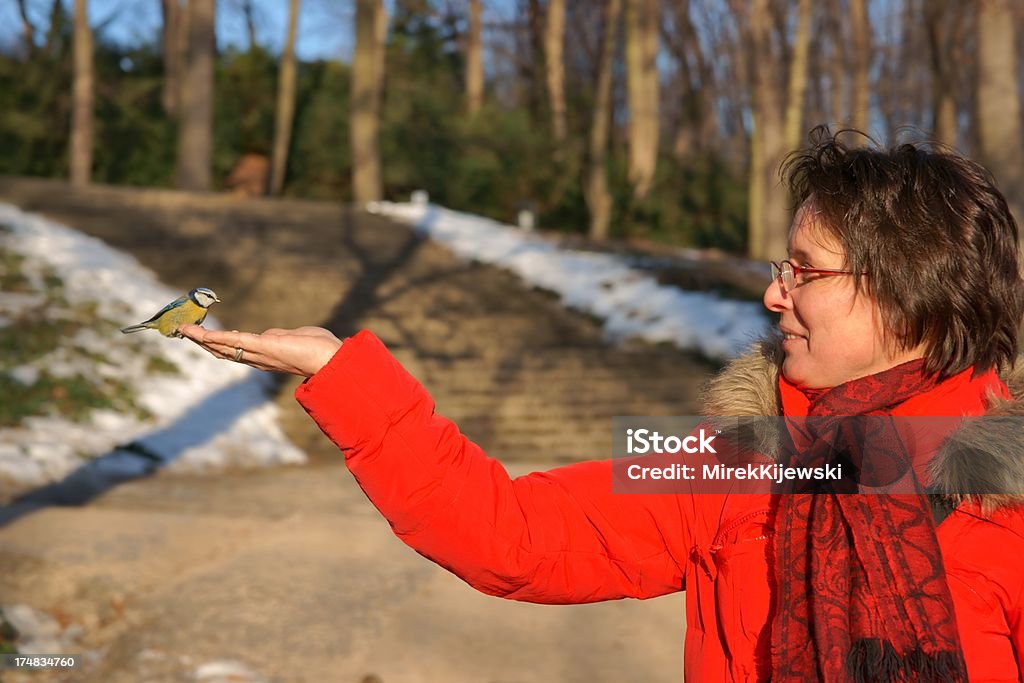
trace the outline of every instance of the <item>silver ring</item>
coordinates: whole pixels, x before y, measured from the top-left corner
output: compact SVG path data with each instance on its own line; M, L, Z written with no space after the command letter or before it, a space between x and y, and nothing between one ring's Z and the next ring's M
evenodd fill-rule
M243 355L244 351L241 347L237 347L234 354L233 358L234 362L241 362Z

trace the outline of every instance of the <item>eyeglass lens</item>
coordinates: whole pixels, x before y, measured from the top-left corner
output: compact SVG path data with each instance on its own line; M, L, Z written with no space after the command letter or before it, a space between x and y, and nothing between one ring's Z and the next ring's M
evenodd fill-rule
M791 288L794 274L792 266L788 261L783 261L780 263L771 262L771 267L773 280L777 279L781 279L782 285L787 289Z

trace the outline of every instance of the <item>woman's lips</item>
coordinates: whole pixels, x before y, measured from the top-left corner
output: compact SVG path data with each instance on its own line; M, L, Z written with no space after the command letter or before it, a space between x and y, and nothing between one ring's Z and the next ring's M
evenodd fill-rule
M783 345L789 345L794 342L801 341L806 341L806 337L786 330L781 330L783 334Z

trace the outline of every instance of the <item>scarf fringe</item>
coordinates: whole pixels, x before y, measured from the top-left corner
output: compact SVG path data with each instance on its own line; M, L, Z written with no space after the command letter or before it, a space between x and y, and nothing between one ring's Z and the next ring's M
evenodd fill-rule
M875 638L862 638L853 643L847 658L847 669L855 683L967 683L966 665L961 652L949 650L927 653L918 646L904 654L898 654L890 642Z

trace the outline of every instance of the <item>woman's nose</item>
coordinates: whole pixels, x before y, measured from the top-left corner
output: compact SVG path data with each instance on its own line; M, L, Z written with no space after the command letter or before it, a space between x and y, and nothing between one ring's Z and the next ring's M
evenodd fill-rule
M776 313L780 313L785 310L792 308L792 300L788 292L784 291L780 278L774 278L766 290L763 297L763 302L766 308L771 311Z

